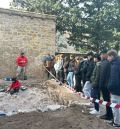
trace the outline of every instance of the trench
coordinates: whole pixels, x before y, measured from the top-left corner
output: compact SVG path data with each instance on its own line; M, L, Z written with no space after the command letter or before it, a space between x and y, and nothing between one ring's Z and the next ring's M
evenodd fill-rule
M8 116L14 115L20 113L25 113L34 111L38 111L45 112L51 110L51 111L55 111L55 110L64 108L66 107L57 100L53 97L52 98L52 93L54 97L54 94L54 93L49 92L47 85L47 83L43 83L41 80L37 79L29 79L31 80L23 81L22 82L22 86L23 86L27 89L25 90L20 90L19 93L12 95L8 94L10 93L0 92L0 111L1 117L4 114ZM11 82L9 81L0 80L0 85L2 90L3 89L9 86ZM54 98L54 100L52 99L53 98Z
M21 85L27 88L27 89L23 91L21 90L16 94L12 95L8 94L10 93L0 92L0 112L1 116L4 114L8 116L9 116L21 113L25 113L35 111L39 111L43 112L50 111L54 111L59 109L63 109L73 104L82 104L83 106L83 103L87 104L86 101L80 100L79 96L74 95L71 91L64 87L59 85L59 83L52 79L47 81L43 82L39 79L31 78L31 79L24 81L20 82L23 84ZM0 80L0 85L1 89L8 87L11 83L10 81Z
M44 83L39 79L32 78L30 79L22 82L23 86L25 86L28 88L24 91L21 91L17 94L12 96L9 94L2 92L0 92L0 111L2 111L6 113L8 117L0 117L0 129L22 129L20 128L27 129L87 129L85 128L92 129L97 129L95 128L104 129L113 129L105 123L105 122L94 116L88 114L88 112L89 100L86 100L82 99L67 88L63 86L60 86L59 83L52 79L52 80L45 81ZM1 80L0 79L0 84L1 88L8 86L11 83Z

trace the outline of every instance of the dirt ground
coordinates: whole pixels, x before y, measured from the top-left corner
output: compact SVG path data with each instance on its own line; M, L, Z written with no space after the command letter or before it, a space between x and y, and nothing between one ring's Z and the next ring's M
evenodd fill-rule
M107 124L102 120L100 120L100 119L90 115L82 113L82 109L78 106L73 106L71 107L66 109L54 111L55 112L43 112L45 113L39 112L34 112L22 114L19 114L9 117L0 118L0 129L112 129L111 127L107 126Z
M112 129L111 127L107 125L104 121L94 116L88 114L86 108L84 107L73 105L73 106L63 109L59 109L55 111L42 112L40 111L33 112L27 113L19 113L19 114L7 117L1 117L0 120L0 129ZM24 85L31 87L44 88L38 80L36 81L32 79L23 83L25 84Z

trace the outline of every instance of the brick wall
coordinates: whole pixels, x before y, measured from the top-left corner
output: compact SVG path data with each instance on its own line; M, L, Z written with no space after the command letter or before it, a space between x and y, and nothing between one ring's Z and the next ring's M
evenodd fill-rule
M25 51L26 55L27 55L29 60L28 69L28 74L31 76L38 76L43 73L41 73L41 69L42 67L41 62L41 58L44 54L49 52L52 54L54 54L56 48L55 47L55 16L54 16L39 14L25 12L21 12L12 10L4 9L0 9L0 77L9 76L15 75L16 67L15 60L16 58L19 54L21 50Z

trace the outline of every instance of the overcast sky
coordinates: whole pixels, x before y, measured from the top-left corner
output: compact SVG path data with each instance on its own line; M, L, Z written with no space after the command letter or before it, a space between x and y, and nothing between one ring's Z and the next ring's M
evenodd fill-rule
M0 0L0 8L9 8L9 3L13 0Z

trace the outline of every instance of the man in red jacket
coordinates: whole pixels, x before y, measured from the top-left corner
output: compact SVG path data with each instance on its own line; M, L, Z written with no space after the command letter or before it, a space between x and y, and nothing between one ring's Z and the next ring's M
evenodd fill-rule
M18 65L17 71L17 75L16 73L17 78L22 78L20 79L26 80L27 79L26 72L26 67L28 63L28 59L24 54L24 52L21 52L20 56L17 57L16 61L17 67Z
M20 86L21 88L21 83L18 81L16 77L13 77L12 79L12 83L8 89L7 88L7 93L8 91L11 95L18 92L19 92Z

